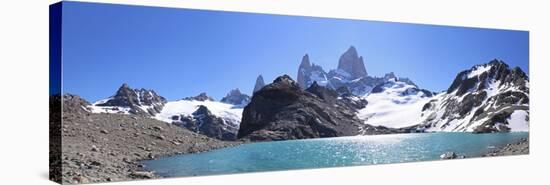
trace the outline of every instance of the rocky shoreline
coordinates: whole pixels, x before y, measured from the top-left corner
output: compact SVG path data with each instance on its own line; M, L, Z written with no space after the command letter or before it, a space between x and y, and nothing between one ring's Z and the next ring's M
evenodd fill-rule
M147 170L139 161L174 155L203 152L221 148L235 146L243 142L232 142L222 141L204 136L174 125L141 116L116 114L71 113L62 115L63 124L61 128L62 140L62 175L61 179L62 183L76 184L121 181L140 179L162 178Z
M50 125L50 131L55 137L50 138L51 145L50 158L52 165L49 173L54 174L50 179L65 184L76 184L121 181L141 179L163 178L150 171L140 161L175 155L196 153L240 145L251 140L243 139L239 141L223 141L203 135L175 125L157 120L145 115L137 115L102 113L90 113L86 108L87 103L75 96L65 96L63 107L55 107L61 98L53 99ZM529 141L527 137L517 142L511 143L482 155L484 157L510 155L520 155L529 153ZM394 130L383 127L369 127L373 129L363 131L374 134L409 133L409 128ZM466 158L452 152L448 152L441 155L442 159ZM59 127L59 119L64 123ZM467 156L471 157L481 157L479 156Z
M487 157L502 156L521 155L525 155L529 154L529 139L527 138L523 138L519 140L519 141L507 144L506 145L492 150L480 156L468 156L460 155L454 152L447 152L440 155L440 159L444 160L451 159L462 159L466 158Z
M493 150L482 156L483 157L501 156L518 155L525 155L529 154L529 139L527 138L522 138L520 141L513 143L508 144L503 147Z

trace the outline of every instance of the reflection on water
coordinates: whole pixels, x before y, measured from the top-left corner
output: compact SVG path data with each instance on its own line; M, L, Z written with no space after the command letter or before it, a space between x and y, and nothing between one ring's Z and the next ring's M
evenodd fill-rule
M528 133L481 134L459 133L425 133L421 134L400 134L369 136L360 136L316 139L256 143L246 144L231 148L227 148L204 153L183 155L143 162L148 168L163 176L188 176L248 172L279 170L360 165L393 163L402 162L433 160L439 159L439 155L449 151L453 151L460 155L471 156L478 156L487 152L489 148L514 142L522 138L528 137Z

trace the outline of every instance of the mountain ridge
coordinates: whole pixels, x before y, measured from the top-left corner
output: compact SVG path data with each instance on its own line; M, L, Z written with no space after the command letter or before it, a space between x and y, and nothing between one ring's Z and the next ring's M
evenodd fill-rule
M298 69L297 82L287 75L278 76L271 84L265 84L262 74L257 76L252 97L241 92L238 88L230 90L221 100L217 101L205 92L175 101L168 101L153 90L138 88L133 89L126 83L122 84L113 96L93 103L89 103L76 95L66 94L66 98L72 102L75 110L81 113L116 113L142 115L177 125L214 138L224 140L234 140L245 137L252 140L274 140L388 133L419 132L470 132L477 133L523 131L529 131L529 77L520 67L511 67L503 61L495 59L459 72L446 91L436 93L419 87L411 79L402 77L390 72L381 77L368 76L363 57L358 54L356 48L352 46L339 59L338 68L325 72L322 67L311 62L308 53L303 56ZM255 123L263 123L266 129L254 127ZM347 126L338 125L335 120L343 121ZM254 116L254 111L261 112L261 118ZM282 122L282 126L269 125L276 122ZM272 108L265 109L259 105ZM246 121L244 129L241 124ZM274 117L281 119L277 121Z

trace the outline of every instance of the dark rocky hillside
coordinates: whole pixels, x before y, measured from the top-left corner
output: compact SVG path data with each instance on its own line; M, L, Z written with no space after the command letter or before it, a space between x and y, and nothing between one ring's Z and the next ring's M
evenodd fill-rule
M344 136L359 135L365 126L356 116L355 109L351 108L352 106L343 101L338 99L335 91L317 85L313 86L307 91L302 90L299 85L288 76L285 75L278 78L255 93L251 101L244 109L242 122L239 130L238 137L253 140L280 140L312 138Z

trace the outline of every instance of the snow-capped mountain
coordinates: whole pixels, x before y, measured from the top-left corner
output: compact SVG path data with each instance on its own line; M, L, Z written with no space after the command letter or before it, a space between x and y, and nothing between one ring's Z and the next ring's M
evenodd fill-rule
M117 91L115 95L106 99L100 100L90 105L86 105L86 109L93 113L114 113L140 115L154 118L169 123L173 123L199 133L215 138L223 140L232 140L236 138L242 114L243 107L250 101L250 96L241 93L238 89L232 91L220 102L216 101L205 93L201 93L196 96L188 97L175 101L166 101L166 99L156 94L153 90L137 89L130 88L127 84L123 84Z
M452 84L446 92L436 96L423 106L421 118L421 128L427 131L470 132L479 132L483 133L490 132L528 131L529 127L529 80L527 75L518 67L512 69L506 64L499 60L494 60L486 64L477 65L468 70L463 71L458 74Z
M336 90L343 87L347 88L353 95L361 97L369 94L374 87L383 83L396 76L392 73L388 73L385 77L375 77L369 76L366 70L363 57L358 55L356 48L351 45L340 57L337 69L330 70L328 73L321 67L310 62L309 55L306 54L302 59L301 63L298 70L297 81L302 89L308 89L315 81L318 85L327 87ZM412 81L406 78L398 78L398 80L414 84Z
M527 75L518 67L511 69L508 65L498 60L494 60L486 64L477 65L468 70L460 72L450 86L447 91L437 94L419 88L409 79L397 77L391 73L384 76L388 81L373 88L371 92L362 97L368 101L368 106L358 112L359 118L365 120L365 124L395 128L414 127L419 131L436 132L476 132L480 133L493 132L528 131L529 127L529 81Z
M403 132L415 131L438 132L477 132L481 133L492 132L529 131L529 80L527 75L518 67L512 69L502 61L494 60L486 64L477 65L468 70L460 72L446 91L438 94L419 88L411 79L399 77L392 72L380 77L369 77L364 69L350 69L347 65L364 67L363 59L357 55L355 48L352 47L342 55L338 68L327 73L321 67L311 63L307 54L303 57L298 73L298 83L294 86L319 98L323 103L330 104L336 102L350 110L369 128ZM244 107L250 103L251 97L242 93L237 89L232 90L220 101L216 101L205 93L175 101L168 101L151 90L130 88L127 84L123 84L112 97L90 104L86 104L83 110L95 113L115 113L132 114L152 117L159 120L175 124L208 136L224 140L233 140L237 138ZM255 89L261 91L264 87L262 75L257 78Z
M125 83L117 90L116 94L106 99L101 100L96 102L89 107L93 113L116 113L131 114L153 116L161 111L163 107L166 103L166 99L156 94L154 90L138 89L132 89Z
M314 63L310 63L309 57L307 54L303 56L301 63L298 70L297 81L300 86L302 89L306 89L310 86L315 82L319 85L324 86L330 86L328 78L328 74L323 70L321 66L315 65Z
M331 70L327 73L322 67L310 62L308 54L304 55L298 70L297 81L302 89L306 89L315 82L319 85L335 89L344 86L348 86L348 89L359 92L356 87L357 82L368 76L364 65L363 58L358 56L355 47L351 46L346 52L342 54L339 60L337 69ZM364 92L364 88L360 90Z
M394 76L388 75L385 76L388 77L386 82L373 88L371 92L363 97L369 104L364 108L359 110L358 117L363 120L367 124L375 126L381 126L393 128L402 128L417 125L421 118L422 108L432 97L433 93L427 90L418 88L416 85L406 81L401 81L400 78Z

